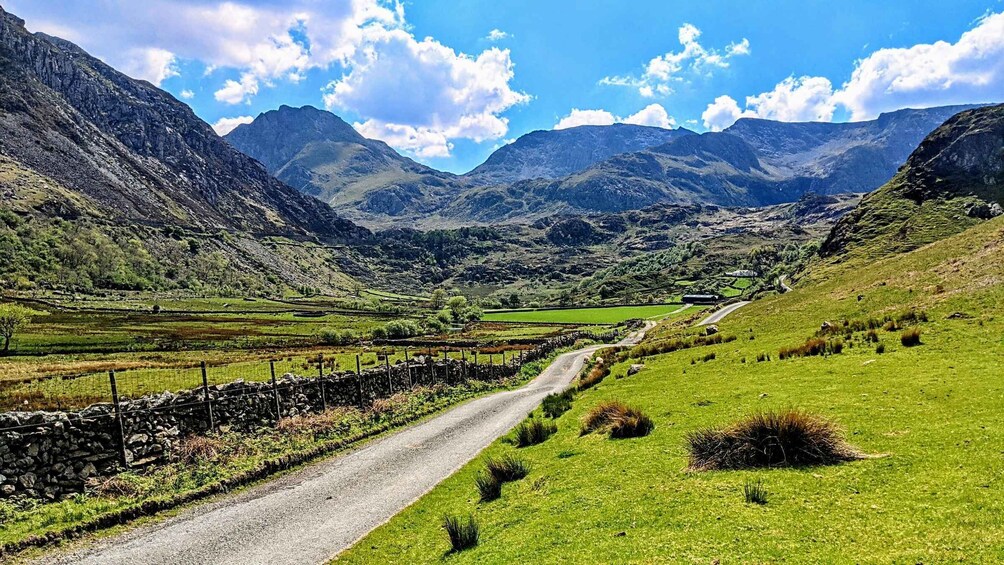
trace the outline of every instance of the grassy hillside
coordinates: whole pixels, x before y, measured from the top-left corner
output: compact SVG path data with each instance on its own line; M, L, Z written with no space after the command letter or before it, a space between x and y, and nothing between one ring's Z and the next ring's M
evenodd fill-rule
M737 340L620 363L599 386L578 394L572 409L556 420L560 431L542 444L518 450L500 441L488 448L488 455L516 451L533 467L527 479L504 486L502 499L480 504L472 478L483 464L477 459L341 557L347 563L401 562L504 563L532 558L537 562L899 562L998 561L1004 558L1004 464L1000 447L1004 438L1004 383L1000 379L1004 324L998 309L1004 301L1004 220L996 219L934 244L867 264L857 261L819 265L793 292L756 302L718 324L722 334ZM875 457L833 466L770 470L687 472L686 433L708 426L727 424L755 410L798 407L838 422L852 445ZM900 316L911 308L923 309L929 321L917 323L923 344L905 348L899 331L876 330L883 353L861 331L854 331L839 355L778 360L779 349L802 344L828 321L842 329L843 321ZM611 440L596 434L579 437L580 419L588 409L609 398L639 407L655 421L655 431L641 439ZM471 514L481 523L481 545L453 555L440 525L443 514ZM760 479L767 490L767 505L745 503L743 484ZM668 324L650 336L653 342L696 331ZM638 374L621 378L631 362L646 364ZM767 353L772 360L757 363L757 356Z

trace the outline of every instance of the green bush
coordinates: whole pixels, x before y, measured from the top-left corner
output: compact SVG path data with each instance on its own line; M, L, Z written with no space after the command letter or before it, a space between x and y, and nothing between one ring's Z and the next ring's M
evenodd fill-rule
M554 419L559 417L570 409L572 405L572 401L574 397L574 390L568 389L561 393L553 393L544 398L542 405L542 410L545 416Z
M530 418L519 424L514 430L513 443L518 447L526 447L539 444L545 441L552 435L557 432L557 426L552 422L534 418Z

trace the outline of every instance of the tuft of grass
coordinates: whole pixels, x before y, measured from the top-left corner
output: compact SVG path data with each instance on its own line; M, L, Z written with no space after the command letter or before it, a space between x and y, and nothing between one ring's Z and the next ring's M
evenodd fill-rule
M803 345L791 347L784 347L779 350L779 359L783 360L785 359L799 357L820 356L830 354L839 354L843 352L844 342L840 339L809 338Z
M480 529L478 524L473 515L469 515L465 518L456 516L444 516L443 523L443 527L446 531L451 545L451 552L460 552L477 546L480 540Z
M910 347L921 345L921 330L915 327L906 330L901 334L900 339L903 346Z
M493 474L489 473L478 472L475 478L475 484L479 492L481 502L487 502L495 500L501 497L502 483Z
M552 422L535 418L530 418L520 423L515 429L513 437L513 443L518 447L526 447L539 444L545 441L552 435L557 432L557 425Z
M827 419L798 410L791 409L779 411L768 411L753 414L725 428L709 428L689 433L686 437L690 454L690 468L697 470L717 470L768 467L790 467L831 464L860 458L860 454L845 442L838 427Z
M226 443L220 439L207 436L191 436L180 442L176 447L174 453L178 461L188 465L192 465L217 461L227 449Z
M743 489L744 497L746 503L751 504L765 505L767 502L767 493L766 489L763 485L761 480L752 481L751 479L745 482Z
M524 460L512 454L507 454L497 458L489 457L485 458L484 463L486 472L500 483L512 482L517 481L525 477L529 474L530 468L529 464Z
M597 405L584 415L580 432L584 435L597 431L606 431L611 439L621 439L647 436L655 427L651 419L639 410L618 401L608 401Z
M876 346L876 350L875 350L877 354L884 354L885 352L885 345L880 343Z
M574 397L574 390L568 389L560 393L551 394L545 397L542 403L542 410L545 416L554 419L559 417L571 408Z

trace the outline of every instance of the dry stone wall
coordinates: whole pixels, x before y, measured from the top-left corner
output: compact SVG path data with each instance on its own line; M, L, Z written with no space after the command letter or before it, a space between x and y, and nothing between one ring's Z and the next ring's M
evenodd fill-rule
M376 400L420 386L458 383L469 380L496 381L514 376L524 363L543 359L557 349L568 346L587 334L577 333L553 338L502 364L475 363L453 359L436 361L418 355L410 362L372 368L360 373L341 372L310 378L287 374L277 378L275 383L239 381L197 389L121 400L118 409L111 403L97 404L75 412L12 412L0 414L0 498L19 496L54 499L82 491L89 478L111 475L123 469L165 462L179 439L224 426L243 432L273 425L280 418L322 412L326 406L369 406ZM613 340L613 333L598 337Z

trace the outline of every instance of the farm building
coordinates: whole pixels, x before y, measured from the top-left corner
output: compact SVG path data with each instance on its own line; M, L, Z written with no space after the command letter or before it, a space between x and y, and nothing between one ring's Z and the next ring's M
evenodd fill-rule
M693 295L685 295L682 297L682 301L687 304L715 304L721 301L722 298L716 294L695 294Z

